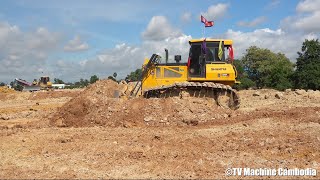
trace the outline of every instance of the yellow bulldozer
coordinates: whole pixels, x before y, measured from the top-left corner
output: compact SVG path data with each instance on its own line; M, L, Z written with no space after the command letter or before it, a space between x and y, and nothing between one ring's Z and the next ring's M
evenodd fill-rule
M150 59L146 59L142 67L141 81L134 87L131 93L132 96L136 96L138 92L142 92L142 94L145 98L160 97L181 96L181 94L187 92L189 96L202 97L212 97L221 106L233 109L238 109L240 105L240 100L235 90L230 87L236 83L241 83L236 80L237 76L237 72L235 67L232 63L233 57L232 40L216 39L195 39L189 41L190 47L188 59L187 63L181 63L181 55L175 55L175 62L168 63L168 50L166 50L166 57L165 62L162 62L162 57L154 53ZM229 56L225 58L226 51L229 51Z
M41 90L52 90L52 82L51 82L49 77L47 76L41 76L38 82L35 78L34 81L32 83L34 87L38 87L40 91Z

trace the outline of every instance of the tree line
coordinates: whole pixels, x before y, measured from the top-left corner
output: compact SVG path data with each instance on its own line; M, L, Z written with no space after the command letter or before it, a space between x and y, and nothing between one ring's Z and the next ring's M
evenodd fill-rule
M79 81L71 82L66 82L63 80L58 78L54 78L52 82L54 84L63 84L68 85L64 87L68 89L80 88L83 88L88 86L89 85L94 83L99 80L99 77L96 75L92 75L89 79L85 79L81 78L80 79ZM13 80L10 84L11 87L18 91L22 91L24 87L18 84L14 83L14 81ZM116 81L117 74L115 71L112 76L108 76L108 79L110 79L114 81ZM0 86L6 86L6 84L2 82L0 82ZM33 80L36 81L36 80L37 79Z
M91 76L89 80L87 79L85 79L81 78L80 80L73 83L64 83L64 81L57 78L54 78L54 79L53 83L56 84L64 84L68 85L64 88L72 89L77 88L81 88L86 87L90 84L92 84L99 80L99 77L96 75L92 75L94 76ZM115 71L112 76L108 76L108 79L110 79L116 82L117 82L116 77L117 77L117 73Z
M292 89L310 89L315 90L320 89L320 44L317 38L316 40L305 40L302 45L301 50L298 54L298 58L296 59L296 63L292 63L283 53L275 53L267 49L260 48L253 46L247 49L245 55L240 59L234 61L234 64L238 72L238 80L242 82L234 87L238 89L247 89L252 87L257 88L271 88L279 90Z

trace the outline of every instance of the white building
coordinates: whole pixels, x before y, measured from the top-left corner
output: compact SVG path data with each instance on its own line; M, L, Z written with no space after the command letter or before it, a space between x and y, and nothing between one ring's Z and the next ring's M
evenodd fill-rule
M64 89L66 85L64 84L52 84L52 87L55 88L60 89Z

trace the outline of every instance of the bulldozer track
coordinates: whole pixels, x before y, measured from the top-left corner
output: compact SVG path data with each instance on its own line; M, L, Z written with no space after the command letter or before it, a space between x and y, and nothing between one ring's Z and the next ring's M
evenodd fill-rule
M216 101L218 105L224 107L223 103L219 100L219 97L224 96L228 96L229 98L228 104L227 106L231 109L237 110L240 106L240 99L237 93L229 85L219 84L221 83L206 82L200 83L202 82L178 82L170 85L166 85L158 87L151 88L143 91L143 96L147 98L156 97L161 98L159 97L164 97L181 96L181 92L185 92L188 91L190 95L190 96L199 97L212 97Z

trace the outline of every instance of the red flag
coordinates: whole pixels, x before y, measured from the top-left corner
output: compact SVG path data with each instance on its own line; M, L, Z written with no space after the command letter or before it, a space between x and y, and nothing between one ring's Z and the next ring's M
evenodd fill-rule
M188 58L187 66L189 69L191 62L191 57Z
M202 23L204 23L205 27L211 27L215 24L214 23L213 21L207 21L207 19L205 19L201 14L201 18L200 18Z
M206 23L207 21L201 14L201 21L202 23Z
M212 27L214 24L214 22L212 21L208 21L205 23L205 27Z
M234 60L234 56L232 44L229 48L229 56L232 62Z

